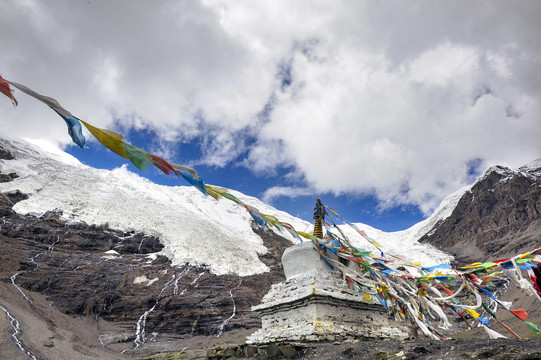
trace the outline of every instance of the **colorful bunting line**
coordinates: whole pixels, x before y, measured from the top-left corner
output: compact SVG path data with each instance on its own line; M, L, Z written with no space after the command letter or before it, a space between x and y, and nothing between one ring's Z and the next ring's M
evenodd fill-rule
M331 225L324 221L327 235L322 239L314 237L312 233L297 232L292 225L281 221L274 216L261 213L258 209L242 202L225 188L206 184L194 169L181 165L170 163L164 159L125 142L122 135L114 131L98 128L74 116L54 99L36 92L23 85L3 79L0 75L0 92L10 98L14 107L18 104L10 85L52 108L66 123L68 132L74 143L83 148L86 140L82 132L82 125L103 145L113 152L129 160L141 171L153 165L168 175L173 174L180 176L203 193L217 200L223 197L245 208L257 224L276 228L280 231L285 231L302 241L301 236L311 240L324 262L333 269L341 272L350 290L357 291L368 302L376 301L386 308L395 318L414 322L426 336L436 339L446 339L445 335L436 329L430 319L432 311L438 315L444 328L451 326L442 308L448 307L470 326L466 316L457 310L462 309L481 324L490 338L505 338L490 328L488 319L481 316L475 309L483 309L516 338L520 338L516 333L498 319L495 311L491 310L482 299L481 294L487 296L489 300L501 305L522 321L535 333L541 333L537 325L526 321L528 314L524 309L510 309L511 304L499 300L486 288L494 285L491 279L497 275L507 275L522 288L535 295L541 302L541 277L540 248L511 258L482 263L478 262L457 269L446 263L425 267L418 262L407 260L403 255L383 253L382 246L354 224L344 219L332 208L325 206L327 210L352 228L363 238L379 250L381 256L376 256L370 251L354 247L344 233L327 212L328 218L340 235L333 234ZM458 297L464 289L470 290L464 301L459 301ZM462 284L455 292L445 286L455 286L459 280ZM437 270L452 270L455 274L432 273ZM520 274L521 270L527 271L532 284ZM435 285L441 288L450 296L442 297ZM427 288L438 295L434 298L428 296ZM469 297L475 297L475 302L470 301ZM482 273L487 275L479 278Z

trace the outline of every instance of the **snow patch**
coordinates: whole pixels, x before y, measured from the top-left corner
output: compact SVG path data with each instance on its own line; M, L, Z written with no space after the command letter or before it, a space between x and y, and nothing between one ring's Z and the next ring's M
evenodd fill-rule
M141 275L143 276L136 277L133 281L134 284L143 283L143 282L147 282L150 280L145 276L147 275Z

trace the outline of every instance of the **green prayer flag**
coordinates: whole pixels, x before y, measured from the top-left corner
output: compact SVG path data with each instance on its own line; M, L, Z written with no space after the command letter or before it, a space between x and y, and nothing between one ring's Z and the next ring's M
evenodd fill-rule
M531 328L530 329L534 332L538 334L541 334L541 330L534 324L526 321L524 321L527 326Z
M492 311L490 309L483 301L482 303L482 307L492 316L493 316L496 320L497 318L496 314Z

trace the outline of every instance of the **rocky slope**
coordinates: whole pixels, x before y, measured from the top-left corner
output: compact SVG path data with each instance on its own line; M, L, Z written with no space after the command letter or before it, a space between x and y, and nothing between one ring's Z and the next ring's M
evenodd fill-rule
M454 209L451 215L434 226L432 230L420 238L419 242L431 244L454 255L458 262L464 264L481 259L485 260L503 258L533 249L541 246L541 161L537 160L531 164L515 170L500 166L491 167L461 198Z
M173 266L167 258L154 254L164 248L158 238L133 232L123 232L103 226L89 225L82 223L67 224L58 212L47 213L40 217L18 214L11 209L17 202L26 199L26 195L19 192L0 193L0 278L4 289L0 296L0 304L8 312L14 307L7 292L26 305L29 312L37 312L51 324L55 323L54 317L43 310L43 303L49 303L50 307L70 316L93 319L91 327L95 329L95 338L81 340L77 346L93 349L108 347L115 350L115 358L121 352L143 354L150 343L156 344L164 341L194 338L198 336L212 336L218 340L231 330L254 329L260 326L259 316L249 310L269 289L271 284L282 280L281 255L291 242L266 229L254 228L270 251L260 256L260 260L270 268L269 272L243 277L236 275L214 275L204 268L187 265ZM74 340L54 335L43 345L22 333L20 340L35 358L50 358L56 349ZM17 178L17 173L1 174L0 181L5 182ZM9 152L0 147L0 158L7 160L14 158ZM16 342L5 341L12 346L16 348ZM85 358L81 352L75 358Z

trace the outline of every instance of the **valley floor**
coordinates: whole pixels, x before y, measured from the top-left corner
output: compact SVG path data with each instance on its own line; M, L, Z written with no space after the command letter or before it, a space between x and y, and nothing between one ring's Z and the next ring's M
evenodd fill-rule
M437 341L424 339L412 340L376 340L344 341L340 343L289 344L281 347L277 344L258 347L248 347L244 345L222 345L226 344L243 344L244 340L254 329L231 330L219 337L213 336L201 336L172 339L168 341L148 342L138 350L122 353L127 344L111 344L104 348L99 342L99 332L113 325L100 319L67 315L55 310L41 294L29 291L24 291L30 301L24 299L21 294L11 283L9 277L0 280L0 305L10 313L19 323L20 331L16 336L22 347L19 347L12 335L15 329L4 311L0 315L0 359L20 360L33 359L112 359L205 359L209 358L214 359L237 358L252 359L283 359L285 354L304 359L502 359L541 359L541 339L508 339L492 340L480 338L474 333L461 333L462 338L443 341Z

